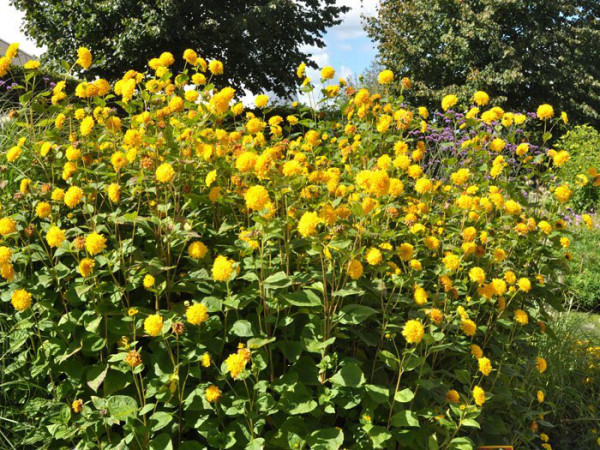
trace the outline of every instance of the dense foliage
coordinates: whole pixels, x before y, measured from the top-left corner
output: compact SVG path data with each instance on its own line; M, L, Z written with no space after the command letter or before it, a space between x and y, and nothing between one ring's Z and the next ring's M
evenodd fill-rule
M571 300L576 308L580 310L600 312L600 254L596 249L600 248L600 229L594 228L589 230L585 227L580 227L577 231L577 239L574 241L572 250L573 258L570 264L572 269L566 279L567 285L571 292Z
M548 364L554 370L548 370L547 397L552 399L553 411L547 417L555 426L546 433L554 449L592 449L600 446L600 408L600 367L597 362L600 357L600 315L569 312L555 316L553 330L539 344L540 350L547 356Z
M3 150L0 228L2 415L14 425L1 438L26 446L61 448L303 448L322 449L355 448L472 449L478 444L512 443L519 448L551 448L546 433L553 400L546 397L549 365L536 343L546 331L552 305L559 309L571 233L563 219L565 207L582 183L555 180L555 170L568 164L569 153L550 150L546 142L558 121L550 104L540 105L536 115L508 112L490 105L487 93L476 92L473 104L444 96L441 113L413 107L385 92L395 75L387 70L379 75L383 96L334 82L335 70L323 68L321 94L298 67L305 93L338 110L332 121L302 106L286 117L270 114L268 96L256 96L257 114L247 113L231 88L215 89L213 83L224 71L221 61L211 60L206 68L194 51L185 50L186 70L174 73L174 56L164 52L150 73L128 72L112 86L103 79L81 83L70 93L61 82L49 92L29 92L38 68L32 63L21 97L22 110L10 120L13 142ZM80 47L76 64L85 69L92 67L92 53ZM0 62L0 75L7 73L15 47ZM590 216L581 218L591 228Z
M181 53L190 46L202 49L204 56L222 60L227 68L222 85L228 83L238 89L244 87L255 92L270 91L284 97L295 89L293 70L298 63L306 58L306 48L310 46L324 47L323 35L328 28L339 23L339 16L349 8L337 6L335 0L310 0L288 1L256 0L203 1L193 0L139 2L131 0L70 0L10 0L13 5L24 12L24 30L39 46L47 49L43 57L56 68L65 55L73 54L79 46L86 46L94 52L96 62L88 74L113 80L119 78L126 69L144 70L149 59L167 50ZM184 61L175 61L177 70L182 70Z
M576 211L600 211L600 190L596 188L600 185L600 133L593 127L585 125L575 127L560 138L556 145L558 149L569 152L571 163L560 170L559 175L563 180L573 179L579 176L579 179L583 181L587 180L586 187L580 190L574 200L574 204Z
M433 0L382 0L377 15L367 21L367 32L378 44L380 58L384 65L401 74L407 73L416 79L414 94L419 101L434 104L441 95L451 92L467 97L473 90L482 89L505 101L501 105L513 109L531 109L544 102L548 102L570 113L578 122L589 122L598 126L600 122L600 68L596 62L600 57L600 3L596 0L465 0L461 1Z

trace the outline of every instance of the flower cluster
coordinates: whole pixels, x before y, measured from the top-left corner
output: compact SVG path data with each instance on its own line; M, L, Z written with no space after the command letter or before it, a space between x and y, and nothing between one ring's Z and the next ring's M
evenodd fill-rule
M0 270L16 322L25 320L32 328L31 353L43 348L46 356L27 359L24 367L76 414L48 420L48 430L67 422L73 440L89 439L93 446L135 438L142 447L169 434L182 441L200 440L207 447L244 447L253 442L267 447L324 446L395 447L399 441L413 447L469 448L482 440L478 427L495 426L505 441L534 446L542 443L544 375L551 368L532 343L545 332L572 236L562 214L579 185L575 182L555 182L555 173L568 163L569 155L552 149L546 135L559 121L550 105L542 105L534 115L502 110L483 90L464 100L450 93L441 100L441 113L407 105L403 99L334 81L335 69L322 69L322 102L338 109L317 111L295 104L282 116L271 111L267 94L257 95L253 111L237 101L233 88L216 89L214 82L227 70L219 60L206 61L190 48L183 56L187 67L180 73L171 72L176 57L167 52L149 61L147 74L130 70L113 85L103 80L81 81L73 93L60 82L49 92L23 98L22 109L37 111L0 156L11 175L1 193ZM302 65L296 72L308 97L319 94ZM94 63L91 51L79 48L76 63L84 72ZM385 91L396 75L387 69L377 77ZM0 61L0 74L9 73L9 55ZM402 89L411 90L410 78L402 78Z

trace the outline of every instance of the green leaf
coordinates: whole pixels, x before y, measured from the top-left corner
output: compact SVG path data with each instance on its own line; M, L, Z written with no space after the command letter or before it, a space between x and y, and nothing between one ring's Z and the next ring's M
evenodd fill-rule
M403 389L403 390L396 392L395 397L394 396L395 401L401 403L405 403L409 402L414 398L414 394L412 390L408 388Z
M250 322L246 320L238 320L231 326L230 333L237 336L242 337L250 337L254 335L252 331L252 326Z
M328 428L321 430L313 431L307 438L307 442L311 450L336 450L340 448L344 440L344 435L341 429L335 428Z
M173 416L169 413L162 411L158 411L150 417L150 426L152 431L155 432L165 427L173 420Z
M383 444L389 440L393 435L385 428L380 426L375 426L368 432L369 436L373 442L374 448L382 448Z
M95 392L97 392L100 386L106 377L109 368L108 365L97 364L90 367L88 370L86 375L87 379L87 385Z
M162 433L150 441L149 450L172 450L174 448L169 435L165 433Z
M394 414L391 421L392 426L400 428L401 427L419 427L419 421L416 413L412 411L408 410L401 410Z
M109 398L107 402L107 406L111 416L119 420L123 420L128 417L133 416L137 413L138 407L136 400L131 397L123 395L117 395Z
M286 287L291 285L292 283L291 279L287 276L285 272L281 271L269 276L264 282L265 286L271 289L278 289Z
M302 307L309 307L322 306L322 301L313 291L309 290L304 290L302 291L287 293L281 296L284 301L291 305Z
M340 323L345 324L359 324L361 323L371 316L377 313L376 310L368 306L356 304L351 304L343 307L341 312L339 318Z
M379 404L383 404L383 403L387 402L390 396L388 388L383 386L369 384L365 384L365 389L369 397L374 401Z
M269 338L259 337L254 337L256 338L249 339L247 343L248 348L252 349L256 349L264 346L275 341L277 339L274 337Z
M465 427L472 427L480 429L480 424L476 421L472 419L464 419L462 420L461 420L460 424Z
M454 438L450 443L449 449L452 450L473 450L475 447L474 443L469 438L465 437L457 437L459 438Z
M343 386L356 387L364 384L366 380L362 371L358 365L353 363L350 363L343 366L336 374L331 377L331 382Z

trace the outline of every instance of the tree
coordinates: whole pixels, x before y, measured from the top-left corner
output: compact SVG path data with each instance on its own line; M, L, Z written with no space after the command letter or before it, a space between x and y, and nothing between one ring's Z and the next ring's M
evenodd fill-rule
M10 0L13 5L24 12L24 30L38 45L47 47L45 58L48 62L56 64L61 60L75 57L78 46L85 46L92 51L95 61L89 72L90 76L98 75L110 79L117 79L128 69L147 70L148 60L170 50L176 57L177 63L173 70L180 70L184 62L181 57L185 49L191 48L207 59L219 59L225 64L227 81L237 89L245 88L254 92L271 91L280 96L287 96L295 85L295 67L310 56L303 51L309 46L324 47L323 36L328 27L340 23L339 16L347 11L347 7L336 6L336 0L154 0L142 2L135 0Z
M366 27L369 36L377 42L381 62L398 74L410 76L414 82L413 94L426 103L438 103L442 95L449 93L459 93L465 100L470 97L475 89L487 90L508 108L534 110L540 103L550 103L556 108L569 112L577 121L588 121L600 126L600 2L596 0L382 0L377 15L367 19Z

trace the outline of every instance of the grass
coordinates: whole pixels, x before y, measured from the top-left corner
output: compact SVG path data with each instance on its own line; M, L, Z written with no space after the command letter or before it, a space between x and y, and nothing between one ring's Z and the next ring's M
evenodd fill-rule
M539 352L548 360L547 383L545 388L547 409L552 410L543 418L554 426L544 430L550 437L550 442L553 449L588 449L597 448L597 440L600 434L600 352L595 353L589 349L600 345L600 315L591 313L568 311L556 315L552 328L553 332L539 343Z

